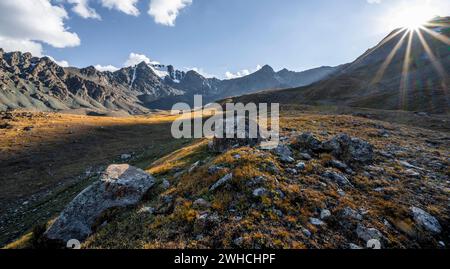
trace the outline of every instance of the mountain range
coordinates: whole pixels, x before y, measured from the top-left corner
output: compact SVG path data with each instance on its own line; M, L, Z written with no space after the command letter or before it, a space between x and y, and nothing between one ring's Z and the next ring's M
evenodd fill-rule
M428 26L418 30L397 29L390 34L376 46L363 54L353 62L344 66L330 77L303 87L299 87L277 91L270 91L239 97L234 101L249 102L278 102L284 104L300 104L326 106L340 106L395 110L416 111L440 114L449 113L450 103L448 92L450 80L450 39L449 17L437 19Z
M450 79L449 18L436 18L429 27L418 30L396 29L376 46L366 52L351 63L335 67L322 67L301 72L294 72L286 69L276 72L268 65L249 75L235 79L225 80L214 78L207 78L192 70L185 73L178 71L177 76L169 75L144 62L132 67L126 67L114 72L101 72L92 67L83 68L61 67L47 57L37 58L28 53L13 52L7 53L0 49L0 110L22 108L43 111L79 110L89 113L103 113L118 112L128 114L144 114L156 109L168 110L177 102L185 102L192 104L194 95L201 94L205 103L232 97L241 102L278 102L284 104L305 104L310 105L360 107L390 110L422 111L443 114L448 113L450 102L447 95ZM169 74L176 73L172 66L168 66L172 70Z
M291 87L303 86L327 77L339 68L323 67L303 72L293 72L285 69L276 73L270 66L266 65L256 72L244 77L228 80L220 80L216 78L207 78L194 71L190 71L183 75L180 80L174 79L170 76L163 76L151 65L144 62L132 67L126 67L114 72L101 72L91 66L86 68L62 67L57 64L47 57L40 58L34 57L29 53L14 52L6 53L0 49L0 110L23 108L32 110L47 111L81 110L94 113L103 112L125 112L129 114L143 114L155 109L170 109L173 104L181 101L191 103L195 94L202 94L205 101L212 101L227 97L237 96L267 89L281 89Z

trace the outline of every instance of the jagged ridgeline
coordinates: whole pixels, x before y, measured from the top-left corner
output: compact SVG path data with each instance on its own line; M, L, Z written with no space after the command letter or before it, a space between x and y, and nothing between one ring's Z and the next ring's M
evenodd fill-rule
M265 66L260 70L250 75L240 78L229 80L221 80L214 78L206 78L194 71L183 72L175 69L171 66L155 66L142 62L136 66L123 68L115 72L100 72L92 66L82 69L71 67L65 68L60 66L47 57L40 58L34 57L29 53L12 52L7 53L0 49L0 110L23 108L42 111L78 110L84 112L122 112L130 114L141 114L146 113L153 109L170 109L176 102L186 102L192 104L194 94L201 94L206 101L213 101L228 97L251 93L267 89L278 89L308 85L334 73L339 68L323 67L303 72L294 72L284 69L277 73L269 66Z

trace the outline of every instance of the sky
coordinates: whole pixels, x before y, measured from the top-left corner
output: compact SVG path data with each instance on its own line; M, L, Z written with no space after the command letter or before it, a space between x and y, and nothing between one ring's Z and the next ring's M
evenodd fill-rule
M423 13L444 16L450 15L450 1L444 0L230 0L0 0L0 47L7 51L28 51L37 56L50 56L60 65L82 67L93 65L100 70L112 70L144 61L171 64L181 70L193 69L206 76L215 76L219 78L233 78L248 74L267 64L278 70L285 68L296 71L300 71L321 66L334 66L352 61L377 43L400 24L399 18L406 20L416 14L403 12L413 7Z

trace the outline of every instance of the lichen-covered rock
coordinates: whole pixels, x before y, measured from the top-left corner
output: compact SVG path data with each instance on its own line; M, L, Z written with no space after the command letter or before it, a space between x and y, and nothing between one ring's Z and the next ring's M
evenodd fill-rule
M226 119L222 121L223 129L223 133L216 132L215 136L212 141L208 144L210 152L221 153L226 152L226 151L235 147L248 146L253 147L258 145L262 140L262 139L258 124L253 122L249 119L244 117L236 117L233 119ZM245 126L241 130L240 126Z
M351 137L346 134L341 134L328 141L324 142L321 146L322 150L330 152L337 158L349 164L359 163L360 164L367 164L372 162L374 157L373 146L369 143L358 138Z
M295 142L294 145L297 149L308 152L308 153L312 153L320 150L322 142L318 139L311 133L304 133L299 136L298 137Z
M45 233L47 239L65 242L71 239L84 240L90 235L99 218L110 209L131 206L137 204L147 192L155 183L155 179L151 176L140 169L124 164L122 165L112 165L108 167L102 175L100 180L94 183L79 194L75 198L64 210L56 220Z

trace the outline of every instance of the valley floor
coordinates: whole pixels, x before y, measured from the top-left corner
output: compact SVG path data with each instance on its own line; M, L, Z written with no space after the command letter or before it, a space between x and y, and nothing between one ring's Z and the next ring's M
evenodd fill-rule
M171 139L170 128L173 117L162 113L149 116L123 117L99 117L39 112L18 112L8 113L2 112L0 116L0 204L0 246L16 238L38 223L44 223L63 209L74 196L95 179L97 175L106 165L116 162L130 162L137 166L145 167L158 158L184 145L188 141Z
M375 233L385 248L440 248L450 245L450 207L450 184L449 180L450 140L447 118L432 118L441 126L433 130L369 119L391 115L365 111L349 115L333 115L332 111L301 112L297 108L283 110L281 121L283 144L293 148L300 133L310 132L323 142L341 133L369 141L375 148L374 164L344 168L333 165L334 157L326 153L311 154L310 158L305 157L304 152L293 150L294 162L283 162L275 152L246 147L237 148L223 154L214 154L208 151L207 141L178 141L170 138L170 116L111 118L60 115L51 113L13 114L13 120L5 120L14 127L1 129L1 203L8 205L1 213L1 243L6 243L30 230L34 224L51 220L82 189L94 180L103 166L115 162L128 162L150 172L160 183L138 207L122 210L105 223L82 246L87 248L352 248L366 244L361 235ZM441 233L432 233L416 222L411 212L412 207L419 207L436 218L442 227ZM211 185L230 173L233 179L216 191L210 191ZM30 240L33 236L29 234L9 247L32 247ZM343 187L329 179L331 175L345 176L351 184ZM130 161L120 160L120 155L130 153L134 156ZM417 115L399 117L408 121ZM85 175L75 180L74 175ZM425 127L427 120L421 120Z

